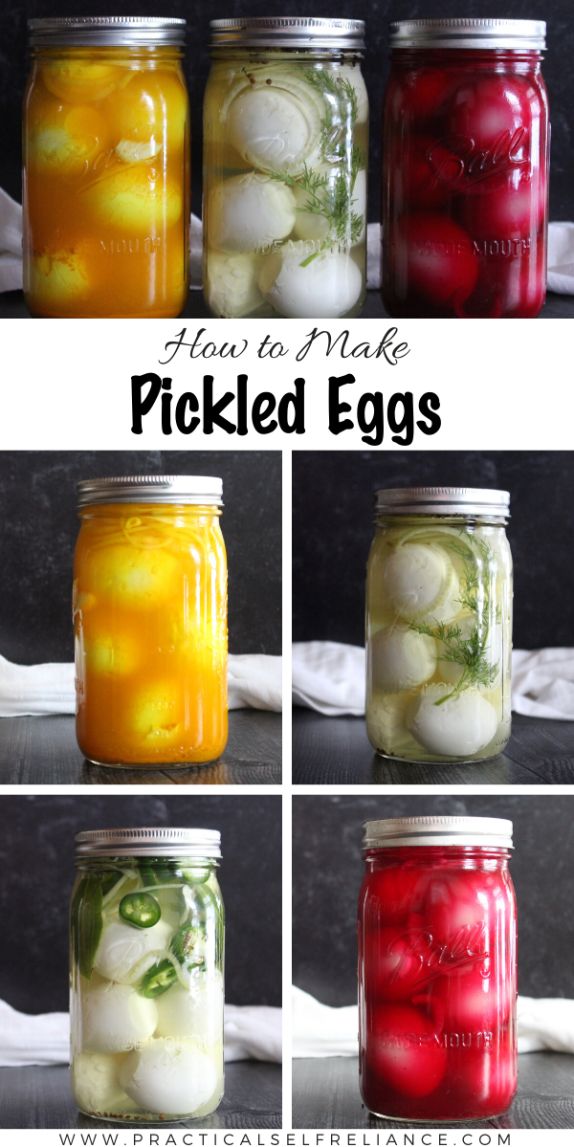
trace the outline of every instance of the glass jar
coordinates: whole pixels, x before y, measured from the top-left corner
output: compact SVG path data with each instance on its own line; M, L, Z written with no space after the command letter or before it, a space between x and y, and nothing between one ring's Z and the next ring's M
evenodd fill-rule
M225 548L220 527L222 484L219 478L191 476L142 476L90 480L79 483L79 509L81 524L74 561L74 615L78 744L91 762L108 765L180 765L210 762L221 756L227 742L227 573Z
M512 562L504 527L509 515L509 493L496 490L427 487L380 490L377 495L376 530L368 561L366 605L367 683L367 732L372 745L381 756L414 762L467 761L487 759L499 754L508 742L511 722Z
M367 822L365 829L365 875L360 896L358 927L359 967L360 1078L364 1104L376 1115L415 1122L484 1119L499 1115L509 1107L516 1090L516 903L507 861L512 843L512 822L491 818L429 816Z
M536 317L545 301L549 146L548 103L541 68L541 52L545 45L545 23L527 20L446 19L399 22L391 26L392 64L384 107L383 170L383 300L390 315L429 317Z
M24 103L24 292L33 315L57 317L177 317L186 302L188 284L189 176L189 117L187 92L181 63L186 21L177 19L67 17L30 20L32 68Z
M129 1121L167 1121L204 1116L215 1110L223 1095L224 910L216 873L220 849L220 833L212 830L151 827L86 831L77 835L77 876L71 902L70 988L72 1084L76 1103L85 1114L102 1119Z
M364 41L363 21L290 18L212 20L213 64L205 93L204 116L204 293L212 313L221 317L345 317L358 314L364 301L366 278L366 217L368 134L368 98L360 67Z

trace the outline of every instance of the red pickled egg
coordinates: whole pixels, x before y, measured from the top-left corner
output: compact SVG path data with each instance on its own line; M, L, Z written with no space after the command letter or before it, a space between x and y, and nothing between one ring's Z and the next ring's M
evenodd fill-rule
M501 1028L508 1022L513 996L513 990L510 983L505 981L491 959L469 969L463 967L462 974L453 973L441 977L429 986L427 1000L432 1016L447 1029L458 1032L469 1031L473 1032L492 1031Z
M525 132L530 121L530 108L522 87L507 76L488 76L459 86L451 101L449 109L449 134L472 141L477 150L492 149L504 136L516 159L521 152L522 158L528 157L529 144Z
M365 954L365 987L368 998L392 1001L406 1000L426 983L428 976L425 959L426 955L427 939L423 930L415 928L383 927L372 937Z
M478 261L473 252L472 242L467 232L449 218L436 214L421 214L407 217L398 232L395 247L395 273L400 284L402 273L406 276L405 293L414 293L426 299L437 308L446 307L460 308L472 292L478 276ZM407 262L405 267L402 253L403 246Z
M412 72L406 81L397 87L397 97L395 107L395 111L402 115L411 117L411 127L418 128L440 115L452 87L452 82L444 70L429 68Z
M384 1005L375 1010L373 1016L373 1032L369 1040L368 1057L371 1074L400 1094L414 1098L424 1097L434 1091L442 1081L446 1068L446 1052L435 1033L431 1022L417 1008L401 1005Z
M425 900L424 915L426 925L434 940L453 949L451 956L457 961L464 949L470 945L469 955L487 954L489 950L488 928L493 919L494 907L494 894L493 878L489 874L469 872L461 876L449 875L434 879L429 886Z
M544 219L546 196L545 192L536 181L521 177L521 173L513 173L512 177L506 180L505 184L488 194L475 195L465 198L460 211L460 218L463 225L474 238L488 239L492 241L517 240L536 234Z
M369 879L367 900L365 905L368 919L375 927L399 923L411 913L419 912L423 906L428 877L426 873L419 870L397 865L373 872Z
M461 161L442 144L427 136L413 136L408 147L404 150L398 170L391 177L394 187L394 194L398 196L406 212L415 208L437 208L447 203L460 176Z

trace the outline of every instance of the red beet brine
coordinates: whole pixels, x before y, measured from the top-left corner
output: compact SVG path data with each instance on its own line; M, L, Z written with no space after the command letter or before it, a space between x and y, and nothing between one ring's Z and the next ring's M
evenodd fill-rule
M538 314L545 300L549 137L547 93L541 73L541 52L545 45L545 22L525 20L449 19L404 21L391 25L392 67L385 100L383 139L383 299L390 315L421 317L532 317Z
M470 817L416 817L368 822L365 827L365 875L359 902L359 1008L361 1093L366 1107L379 1116L422 1123L491 1118L509 1108L516 1090L516 903L507 863L512 842L511 821Z

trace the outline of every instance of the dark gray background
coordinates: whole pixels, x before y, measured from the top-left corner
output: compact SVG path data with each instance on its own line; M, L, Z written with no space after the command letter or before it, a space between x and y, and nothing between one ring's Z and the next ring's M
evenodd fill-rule
M68 1009L68 906L74 875L74 836L83 829L122 826L158 825L213 828L221 830L223 855L219 875L225 904L227 925L226 964L226 997L230 1003L281 1006L281 801L279 797L243 796L88 796L0 796L1 844L0 918L3 934L0 968L0 997L16 1008L31 1013Z
M366 819L418 815L465 815L506 817L514 821L514 850L510 866L517 893L519 928L519 992L524 995L573 997L574 991L574 907L572 899L572 875L574 860L573 796L450 796L392 797L354 796L293 797L293 982L325 1003L338 1006L353 1003L356 997L356 955L355 928L358 895L363 871L361 854L362 824Z
M21 103L26 71L26 18L37 16L114 14L180 16L188 20L188 44L186 68L192 103L192 143L193 211L200 213L201 123L203 92L208 69L208 20L220 17L291 15L364 18L368 22L365 76L370 94L372 137L369 217L379 218L380 109L388 68L388 23L396 19L439 16L473 17L498 16L549 20L547 57L543 69L549 89L552 121L552 177L550 187L552 219L572 218L574 175L574 148L572 144L572 106L574 102L574 17L570 0L554 0L550 7L539 0L506 0L502 12L499 5L479 0L412 0L408 3L376 0L338 3L334 0L317 0L312 5L274 0L219 0L192 4L187 0L175 0L159 3L154 0L127 0L121 3L78 0L5 0L0 17L0 110L3 140L0 163L0 184L20 199L20 133Z
M572 566L574 555L574 455L570 452L421 452L412 450L388 452L302 452L293 454L293 640L330 640L362 644L364 640L364 586L366 562L373 534L374 490L387 486L430 485L460 485L508 489L511 493L511 519L508 530L514 561L515 585L514 647L533 649L546 646L570 646L574 644L574 594L572 590Z
M73 659L71 600L73 550L79 526L76 508L76 481L90 477L151 473L211 474L222 477L224 508L221 522L228 553L229 583L230 650L235 653L281 654L281 454L277 452L50 452L2 452L0 458L0 551L2 564L0 578L0 651L6 658L24 663Z

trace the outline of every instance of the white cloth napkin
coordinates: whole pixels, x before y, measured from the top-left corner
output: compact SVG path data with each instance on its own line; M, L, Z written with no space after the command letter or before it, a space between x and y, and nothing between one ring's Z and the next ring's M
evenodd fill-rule
M22 288L22 207L0 188L0 293ZM549 224L548 255L548 290L566 294L574 294L574 223L558 222ZM367 229L367 289L379 289L381 284L381 224L372 222ZM192 290L202 288L202 222L197 216L192 215L190 230L190 286Z
M327 716L362 715L365 710L365 650L361 647L329 642L294 643L292 656L293 678L293 700L295 704L313 709ZM512 707L515 712L529 716L553 719L574 720L574 648L513 651Z
M0 999L0 1067L67 1064L69 1060L69 1015L65 1013L51 1013L39 1015L30 1015L19 1012ZM224 1025L224 1057L226 1062L250 1059L280 1063L282 1058L282 1033L281 1008L226 1005Z
M19 666L0 656L0 717L40 716L75 713L74 668L71 664L47 664L32 666ZM251 708L280 712L282 707L282 678L281 657L258 654L245 655L230 655L228 663L228 703L230 709Z
M292 1000L292 1045L294 1058L318 1058L332 1056L354 1056L358 1054L358 1007L354 1005L343 1007L332 1007L322 1004L312 996L294 986ZM558 998L538 999L519 997L517 1010L518 1052L523 1053L545 1050L574 1054L574 1000Z

